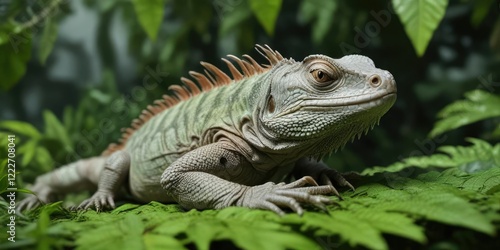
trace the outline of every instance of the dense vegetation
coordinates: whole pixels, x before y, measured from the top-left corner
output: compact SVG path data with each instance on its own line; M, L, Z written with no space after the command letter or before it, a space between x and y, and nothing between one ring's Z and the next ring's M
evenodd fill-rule
M443 0L341 1L222 0L76 1L55 0L37 1L22 0L0 3L0 117L0 248L44 249L57 248L100 249L210 248L235 247L250 249L302 249L363 247L376 249L399 248L499 248L500 222L500 82L498 71L500 64L500 5L494 0L460 1ZM342 191L343 200L328 207L328 213L311 208L301 217L291 213L281 217L267 211L232 208L216 211L185 211L177 205L123 203L114 211L99 213L93 211L75 212L63 208L83 200L88 194L73 195L61 203L51 204L16 216L16 243L9 242L6 225L9 221L7 189L9 185L7 171L8 135L16 135L16 186L19 192L29 192L27 184L40 174L77 159L99 154L107 145L119 138L119 128L128 126L145 106L168 91L166 87L191 70L200 70L200 59L222 66L219 58L229 53L257 55L251 49L255 43L269 44L285 56L299 60L308 54L317 53L340 57L346 54L359 53L371 57L378 67L391 71L398 83L398 101L370 134L325 160L339 170L360 172L350 175L357 191Z

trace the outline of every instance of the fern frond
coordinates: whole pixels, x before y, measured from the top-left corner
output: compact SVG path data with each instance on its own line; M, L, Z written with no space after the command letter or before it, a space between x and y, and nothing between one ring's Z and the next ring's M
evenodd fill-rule
M439 168L444 168L461 167L461 169L469 173L490 168L492 164L500 167L500 144L492 145L485 141L475 138L467 138L466 140L473 144L469 146L442 146L437 149L439 153L428 156L422 156L406 158L403 161L394 163L386 167L377 166L364 170L360 175L372 176L379 173L395 173L411 167L426 168L432 167Z
M481 90L474 90L469 92L465 93L465 100L460 100L452 103L445 107L438 115L440 119L435 125L433 129L429 134L429 137L435 137L440 134L457 128L466 125L482 120L494 117L500 117L500 96Z

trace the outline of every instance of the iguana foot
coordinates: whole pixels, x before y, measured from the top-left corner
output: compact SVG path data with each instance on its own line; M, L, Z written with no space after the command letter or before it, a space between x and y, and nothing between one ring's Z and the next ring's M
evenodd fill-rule
M34 193L25 198L18 203L17 202L16 210L20 212L21 211L34 209L44 204L50 203L56 200L57 200L56 194L53 192L51 188L42 185L36 184L31 188L30 188Z
M241 206L269 210L273 211L280 215L284 215L285 214L280 207L287 207L291 209L299 215L303 215L303 210L299 203L308 203L316 206L324 210L326 204L331 204L333 201L323 195L337 192L334 187L330 185L319 186L313 178L309 176L305 176L300 179L288 184L282 183L277 184L270 182L257 186L249 187L245 192L241 202ZM311 185L313 186L304 187L307 185Z
M18 212L26 210L30 210L38 207L44 204L46 202L42 202L38 197L34 195L30 195L30 196L25 198L18 203L16 209Z
M81 203L77 208L76 206L76 210L85 210L93 208L98 212L102 211L102 209L113 209L115 208L114 195L110 192L97 191L91 198L87 199Z

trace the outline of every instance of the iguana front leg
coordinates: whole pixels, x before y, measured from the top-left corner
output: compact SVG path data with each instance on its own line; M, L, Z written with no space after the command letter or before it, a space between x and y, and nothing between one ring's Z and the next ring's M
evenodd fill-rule
M294 178L298 179L304 176L311 176L320 183L324 185L330 185L335 190L334 192L336 196L340 197L340 195L334 186L334 183L343 187L347 186L352 190L354 190L354 187L338 172L336 170L329 167L321 161L313 161L307 158L303 158L296 162L293 172Z
M115 208L115 204L114 199L122 187L129 172L130 164L130 157L128 152L121 150L112 154L107 160L99 178L97 191L93 195L92 197L82 202L76 209L84 209L95 208L98 212L103 208Z
M331 185L320 186L310 177L305 177L289 184L269 182L258 186L248 186L240 184L219 177L226 176L223 172L236 172L237 168L253 168L248 161L227 142L218 142L198 148L185 154L167 168L161 176L161 185L178 203L187 208L205 209L210 208L218 209L230 206L239 206L271 210L279 214L284 214L280 207L287 207L300 214L304 212L298 202L310 203L321 207L330 203L330 199L320 195L335 192ZM314 186L304 187L309 184Z

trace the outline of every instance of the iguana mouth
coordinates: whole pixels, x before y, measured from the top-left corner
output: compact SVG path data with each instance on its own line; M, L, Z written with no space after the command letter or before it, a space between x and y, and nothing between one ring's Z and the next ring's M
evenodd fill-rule
M280 114L280 116L286 115L294 113L298 111L316 111L320 110L327 111L337 108L355 106L379 106L385 100L396 97L397 94L394 90L393 92L385 93L366 99L366 95L354 96L347 97L341 98L347 101L343 103L339 103L337 98L335 103L332 103L331 100L326 100L310 99L302 101L299 105L294 106L294 108L285 111Z
M339 107L358 106L364 104L377 103L377 104L384 100L391 98L396 96L396 92L385 93L376 95L369 98L365 95L357 96L353 96L342 98L336 98L333 103L329 100L310 100L313 102L305 101L304 103L305 105L301 106L305 109L317 107L322 107L320 108L327 107L331 108L334 107ZM341 102L344 98L346 102Z

